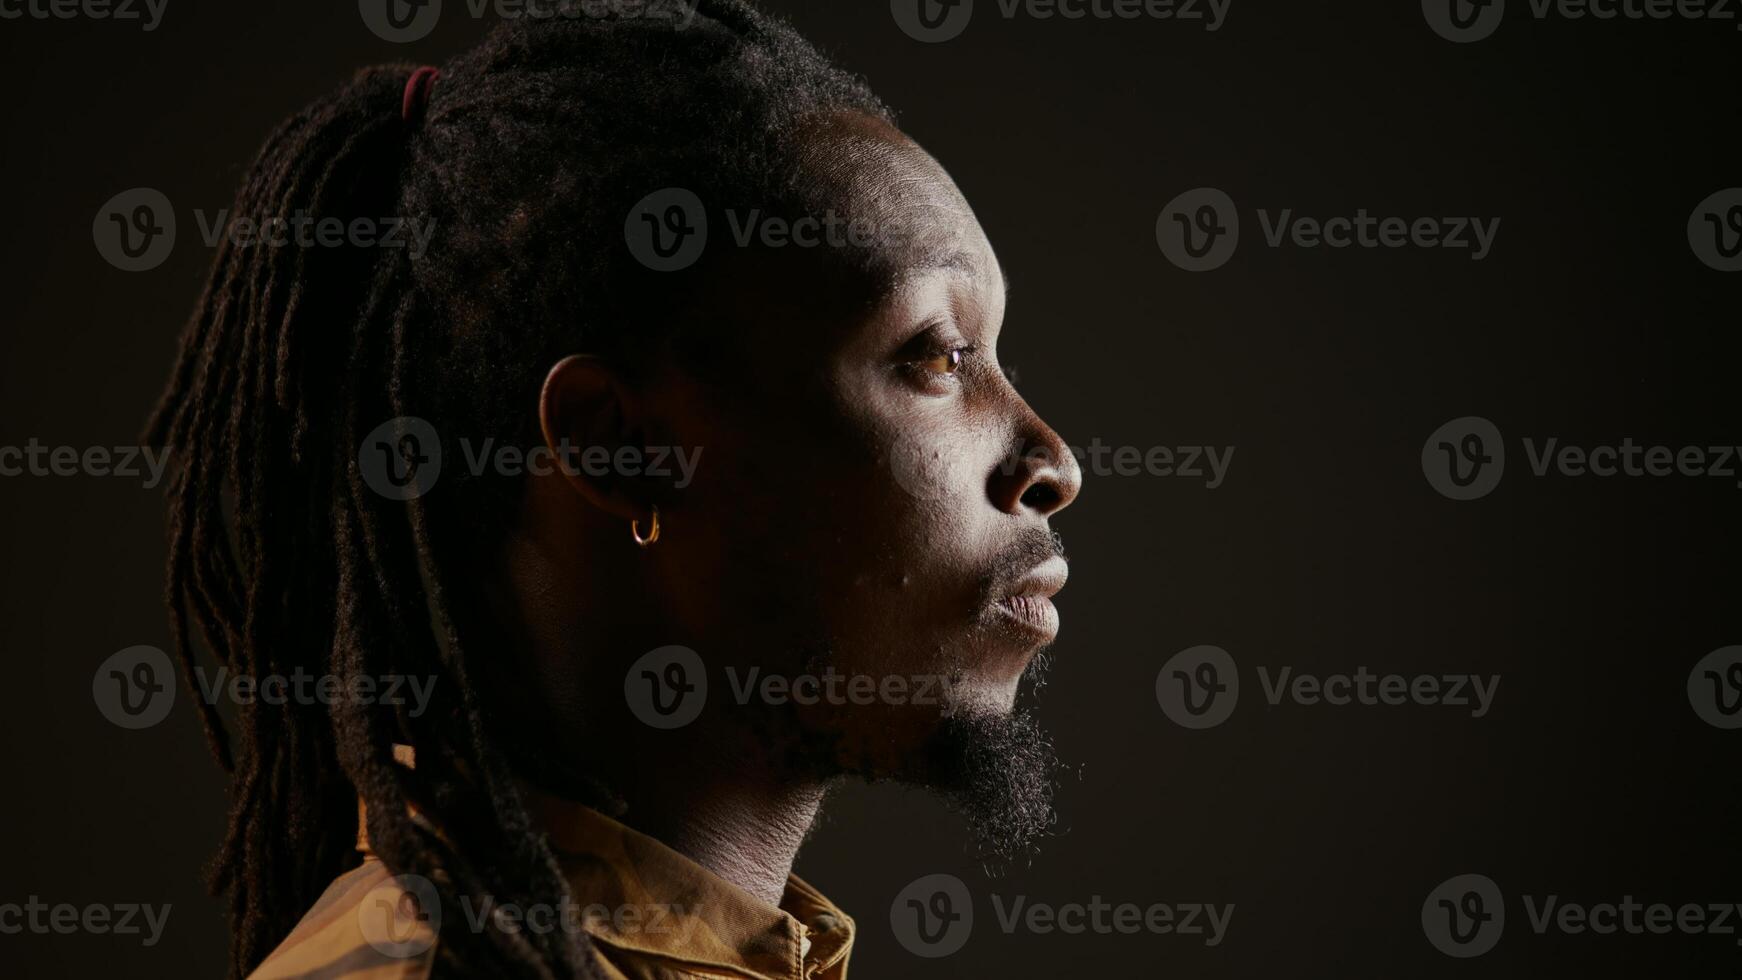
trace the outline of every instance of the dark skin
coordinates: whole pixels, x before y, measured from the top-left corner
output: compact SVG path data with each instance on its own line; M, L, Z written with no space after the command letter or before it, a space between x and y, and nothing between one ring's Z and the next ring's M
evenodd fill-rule
M536 680L526 689L527 710L549 720L549 745L628 804L624 820L764 901L775 904L829 784L845 773L926 782L922 752L946 712L995 716L1010 713L1025 669L1058 629L1049 596L1063 586L1064 563L1037 542L1050 541L1049 519L1077 496L1081 471L1063 443L1015 391L996 361L1007 286L988 240L946 171L906 136L882 123L855 116L814 120L804 140L813 193L845 216L905 230L898 240L843 260L826 249L736 250L704 315L732 341L714 354L705 379L672 363L632 375L595 356L570 356L551 368L540 399L540 419L549 444L700 448L694 483L680 490L659 479L558 473L531 479L521 523L505 548L506 579ZM735 702L722 672L819 673L821 663L838 674L947 680L946 704L821 705L773 710ZM637 722L623 701L624 671L642 653L674 643L697 650L712 677L707 709L693 725L657 732ZM657 505L661 539L645 549L630 539L631 520L646 528Z

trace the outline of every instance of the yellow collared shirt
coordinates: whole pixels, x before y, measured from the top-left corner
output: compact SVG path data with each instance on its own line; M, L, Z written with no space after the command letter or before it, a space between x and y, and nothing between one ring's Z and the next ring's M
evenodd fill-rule
M771 907L666 846L584 806L540 798L534 802L570 888L573 904L560 908L439 909L434 915L414 900L412 879L396 878L361 840L364 864L336 879L280 946L250 975L257 980L317 976L380 980L429 977L440 935L456 929L495 928L505 918L526 928L567 928L587 932L611 980L670 980L674 978L730 978L742 980L845 980L855 926L853 920L800 878L790 875L779 908Z

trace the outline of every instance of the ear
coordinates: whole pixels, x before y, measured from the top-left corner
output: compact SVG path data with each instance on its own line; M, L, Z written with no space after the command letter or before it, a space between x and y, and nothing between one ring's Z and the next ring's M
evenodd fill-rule
M590 355L570 355L550 368L541 391L539 413L544 442L559 466L558 472L575 492L602 512L624 521L647 520L652 507L645 482L616 471L613 461L623 447L638 449L643 445L644 427L634 392L604 361Z

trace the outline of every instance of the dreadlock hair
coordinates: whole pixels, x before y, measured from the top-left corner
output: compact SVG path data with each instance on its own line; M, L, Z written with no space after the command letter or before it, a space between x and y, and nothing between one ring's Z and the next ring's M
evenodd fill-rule
M370 845L392 872L427 877L444 906L559 902L567 887L513 780L529 751L513 747L480 632L488 633L461 569L515 520L521 482L450 469L427 495L403 502L372 492L358 470L360 440L384 420L409 416L431 421L452 460L454 433L521 446L538 445L537 396L547 367L569 353L590 352L632 365L663 350L662 338L693 304L709 259L679 274L642 268L624 245L624 221L634 203L661 187L686 186L707 202L782 202L797 178L794 146L807 117L847 111L891 119L862 82L836 68L788 27L741 0L654 0L640 16L528 16L498 25L481 45L443 67L420 122L407 124L400 105L413 65L374 66L293 116L268 138L241 190L233 213L259 220L398 218L436 229L429 250L222 243L146 438L175 454L169 493L167 595L174 646L192 688L195 629L214 658L239 676L336 676L339 686L392 675L435 679L427 711L341 698L334 705L260 702L238 709L233 726L200 698L207 739L232 780L229 826L210 874L213 891L230 893L233 975L257 967L335 876L356 865L357 800L365 802ZM542 977L598 976L585 935L450 928L436 947L439 972ZM416 766L395 764L394 744L413 746Z

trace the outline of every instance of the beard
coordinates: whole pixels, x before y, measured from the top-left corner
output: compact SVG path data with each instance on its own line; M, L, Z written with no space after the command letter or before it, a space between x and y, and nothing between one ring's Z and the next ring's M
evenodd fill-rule
M926 745L917 769L905 780L935 792L966 819L986 860L1010 861L1032 852L1057 822L1054 798L1061 765L1052 742L1031 709L1023 706L1020 696L1017 708L1006 714L964 713L947 716ZM1024 673L1023 688L1029 695L1043 685L1050 658L1044 653L1037 656Z
M1053 744L1028 702L1043 685L1051 659L1043 651L1025 668L1016 707L1006 713L962 704L946 704L923 743L896 762L873 763L868 755L844 749L852 741L837 730L820 730L803 725L790 710L762 716L762 735L786 746L785 765L789 771L835 782L853 777L869 783L892 782L929 791L967 821L981 859L995 864L1017 860L1033 852L1057 823L1054 796L1063 768Z

